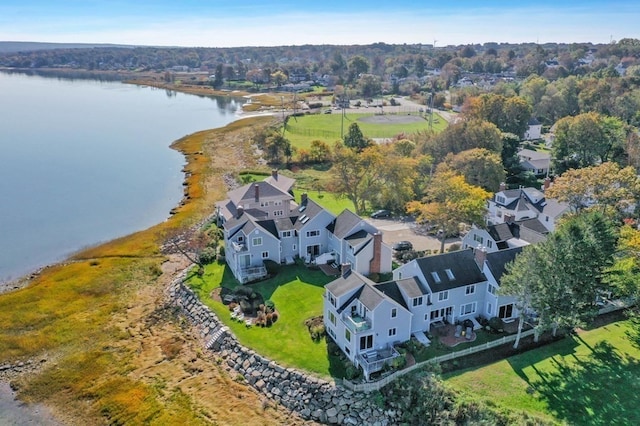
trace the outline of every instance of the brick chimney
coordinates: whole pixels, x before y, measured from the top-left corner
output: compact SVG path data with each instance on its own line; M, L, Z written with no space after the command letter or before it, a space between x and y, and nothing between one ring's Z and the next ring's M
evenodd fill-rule
M504 216L504 223L508 224L512 224L513 223L515 219L514 215L509 213L505 213Z
M506 190L506 184L505 182L501 182L499 186L499 191L501 192Z
M343 278L347 278L350 275L351 271L351 264L349 263L342 263L341 266L341 275Z
M255 201L258 202L259 200L259 185L260 184L256 183L254 185Z
M274 180L275 179L277 182L278 178L278 170L276 169L272 169L271 174Z
M237 215L236 213L237 218L240 218L244 213L244 209L242 205L238 205L237 210Z
M547 190L550 187L551 183L551 179L548 177L547 176L544 180L543 186L543 190Z
M382 233L378 232L373 235L373 256L370 262L370 273L381 273L382 241Z
M481 270L482 270L487 257L487 252L485 247L483 246L479 246L475 248L474 249L474 257L477 264Z

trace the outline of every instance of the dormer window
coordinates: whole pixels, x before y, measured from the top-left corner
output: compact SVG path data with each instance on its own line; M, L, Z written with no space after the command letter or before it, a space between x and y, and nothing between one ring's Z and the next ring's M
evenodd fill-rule
M505 197L500 195L496 195L496 202L501 204L505 204Z

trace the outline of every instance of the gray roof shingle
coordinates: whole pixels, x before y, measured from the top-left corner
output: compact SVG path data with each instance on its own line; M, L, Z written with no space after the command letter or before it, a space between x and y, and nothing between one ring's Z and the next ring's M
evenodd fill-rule
M472 249L467 249L431 256L424 257L415 260L418 266L422 272L427 282L429 287L433 293L481 282L486 281L486 278L476 263ZM454 277L454 280L450 280L445 270L450 269ZM437 282L431 272L436 272L440 280Z

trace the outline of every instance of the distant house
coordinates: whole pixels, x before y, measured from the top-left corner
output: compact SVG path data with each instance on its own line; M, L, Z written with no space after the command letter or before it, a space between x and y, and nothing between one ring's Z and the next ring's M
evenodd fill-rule
M529 219L536 219L543 225L545 229L551 232L555 229L555 223L560 216L569 211L569 205L550 198L546 198L543 192L534 188L506 189L502 184L500 190L494 194L493 198L487 202L488 207L486 219L488 225L494 225L502 223L519 222Z
M229 198L216 204L218 224L223 227L226 261L235 277L242 283L264 278L267 273L264 262L268 260L281 264L292 264L297 257L309 262L319 259L323 262L350 263L354 270L364 275L391 272L391 248L382 242L382 234L372 225L346 209L336 217L303 194L298 205L290 193L295 181L273 170L272 175L261 181L245 185L228 193Z
M520 247L544 241L549 232L536 217L535 219L526 219L519 222L511 221L494 225L489 225L486 230L473 226L467 234L462 238L461 245L462 249L471 248L483 248L489 253L512 248Z
M548 176L550 171L551 157L550 153L536 151L528 149L523 149L518 152L521 167L525 170L530 171L538 177L543 177Z
M541 138L542 130L542 125L534 116L529 120L527 129L524 135L524 140L536 140Z
M324 311L324 322L328 333L351 361L363 370L367 379L371 373L381 370L386 364L398 356L395 346L408 340L413 336L426 345L430 343L425 333L446 323L456 323L469 319L477 330L480 326L476 317L490 318L498 316L508 321L519 316L512 296L499 295L500 280L505 270L505 265L514 259L522 248L516 248L488 254L485 250L463 250L416 259L394 270L392 281L375 283L347 267L338 278L325 286Z

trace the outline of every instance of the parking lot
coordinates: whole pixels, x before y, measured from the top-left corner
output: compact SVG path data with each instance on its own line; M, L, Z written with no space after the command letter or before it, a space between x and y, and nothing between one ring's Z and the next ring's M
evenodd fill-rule
M415 221L408 219L398 219L393 218L389 219L366 219L383 232L383 241L390 246L399 241L410 241L413 245L414 250L420 251L425 250L440 250L440 241L433 236L427 234L426 229L416 224ZM461 238L451 238L446 240L445 245L445 249L455 243L460 243Z

